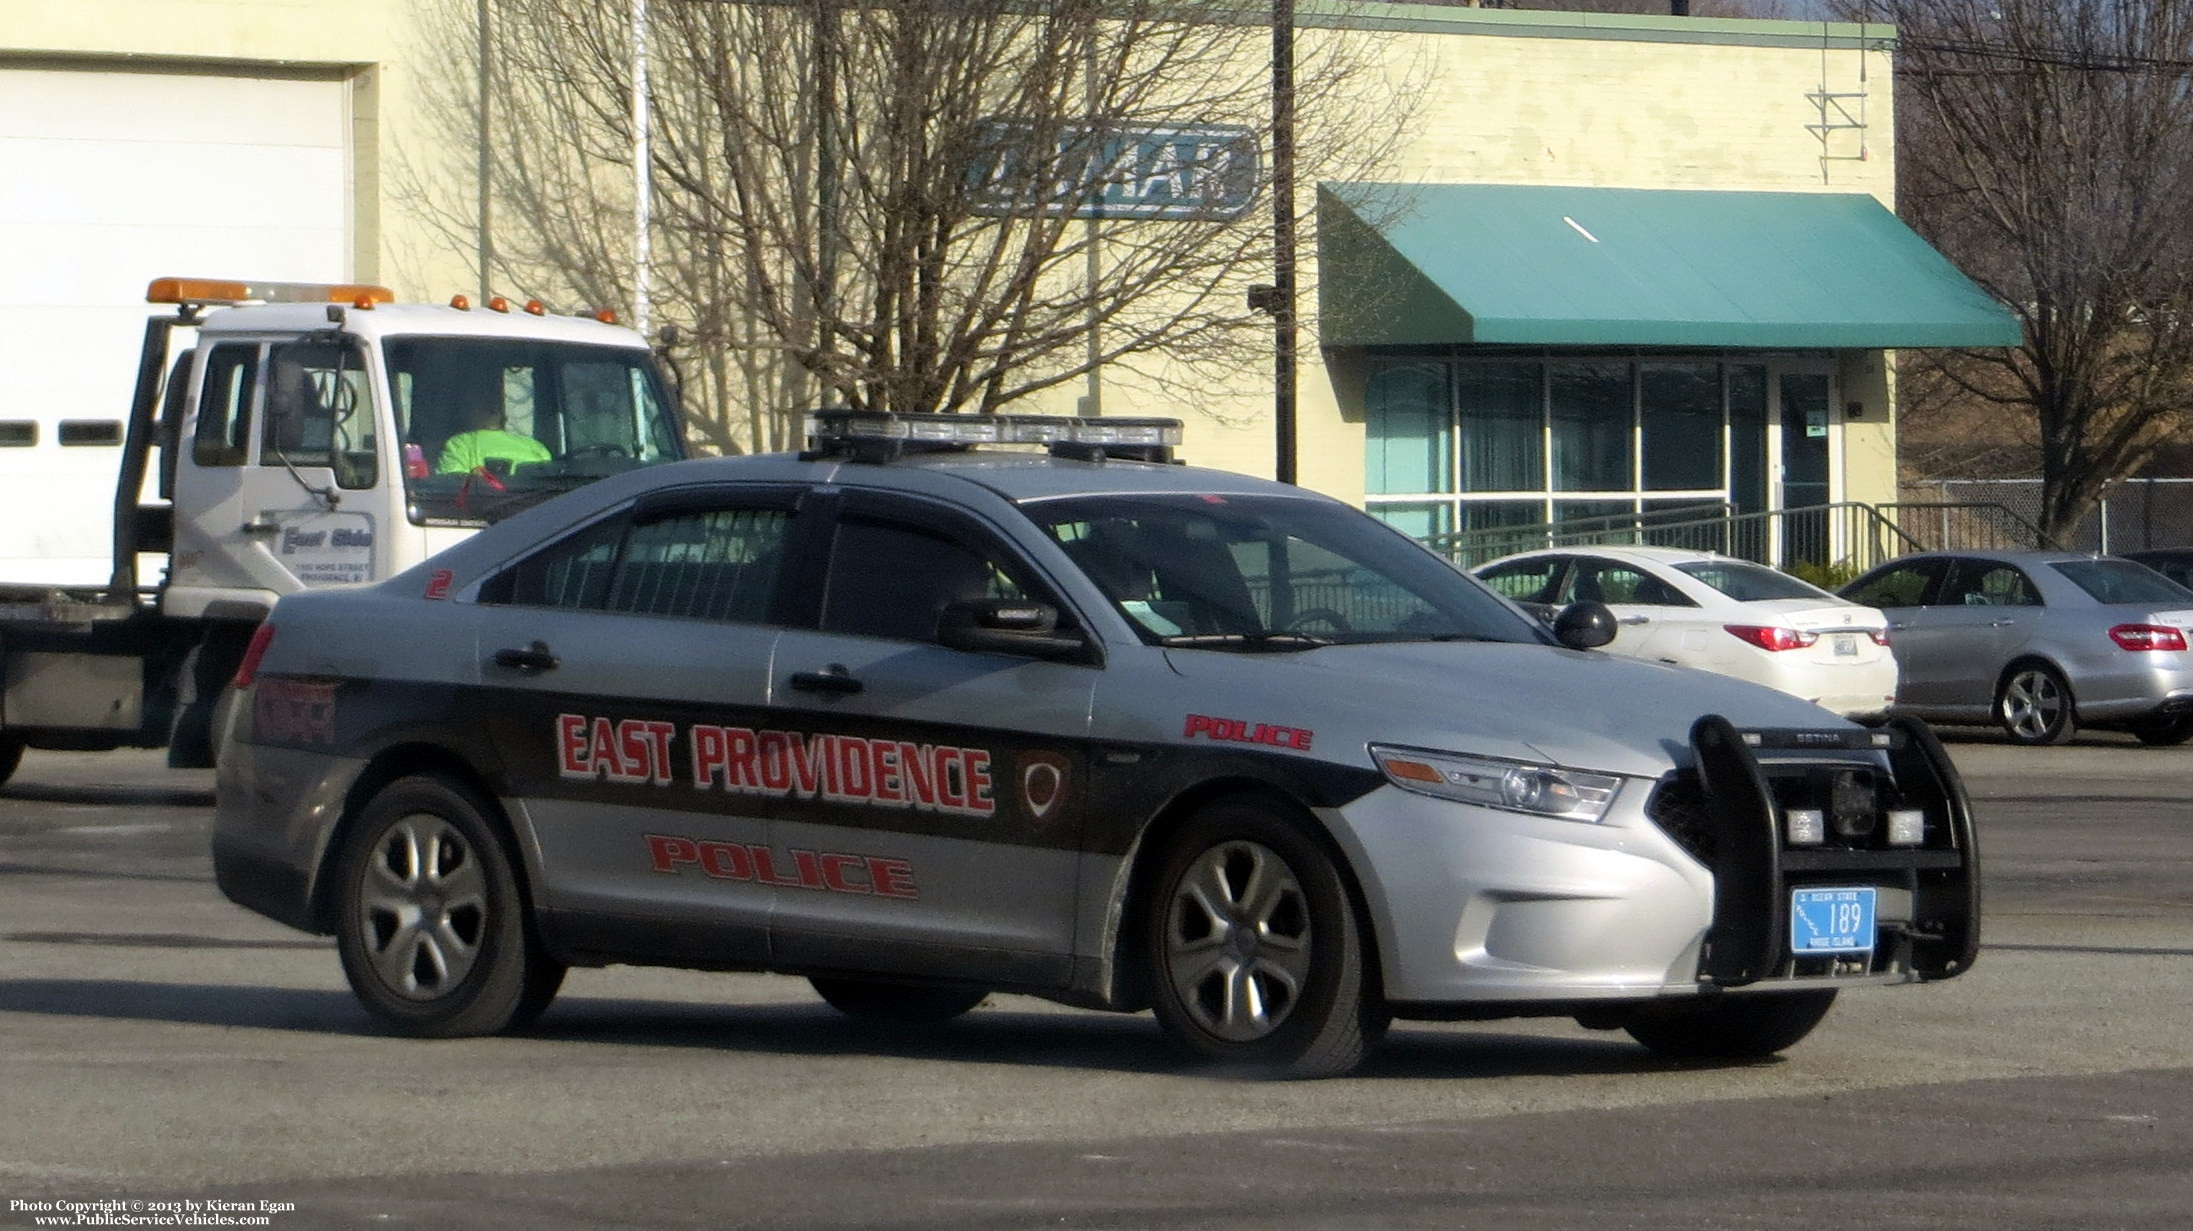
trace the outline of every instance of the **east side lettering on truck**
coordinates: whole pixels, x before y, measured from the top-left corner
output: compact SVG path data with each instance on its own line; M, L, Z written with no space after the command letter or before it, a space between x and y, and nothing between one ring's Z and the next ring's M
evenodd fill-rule
M841 735L696 724L684 732L692 787L698 790L903 808L970 816L995 814L990 752L981 749ZM562 778L664 786L672 783L672 750L682 735L674 724L665 721L558 714L555 734Z
M793 849L789 866L784 866L776 849L760 844L737 844L671 835L647 834L650 865L656 873L676 875L691 866L711 878L866 896L913 899L920 897L911 866L905 860L859 854Z

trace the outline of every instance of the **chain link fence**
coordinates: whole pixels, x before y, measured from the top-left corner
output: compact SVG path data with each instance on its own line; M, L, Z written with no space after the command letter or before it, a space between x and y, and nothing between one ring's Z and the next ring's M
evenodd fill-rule
M2071 550L2115 552L2193 545L2193 478L2124 479L2110 485L2096 509L2083 520L2068 541L2056 545ZM1992 503L2005 507L2030 523L2039 521L2041 484L2038 479L1936 480L1912 485L1911 492L1925 500Z

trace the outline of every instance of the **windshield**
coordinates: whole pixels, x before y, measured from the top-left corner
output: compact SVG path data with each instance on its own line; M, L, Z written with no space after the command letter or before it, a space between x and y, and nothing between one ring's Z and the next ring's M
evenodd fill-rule
M423 524L478 524L495 521L554 495L617 472L684 456L676 419L647 353L639 349L519 339L424 336L387 339L384 350L403 452L403 470L412 519Z
M2098 602L2104 604L2166 604L2174 606L2193 604L2193 594L2144 565L2125 560L2098 559L2054 564L2053 568Z
M1070 498L1031 504L1028 511L1151 643L1231 649L1298 649L1328 644L1433 640L1544 641L1534 624L1496 596L1402 534L1358 511L1320 501L1280 497L1138 495Z
M1836 601L1835 596L1782 572L1746 561L1725 560L1677 563L1677 569L1733 599L1744 602L1783 599L1818 599Z

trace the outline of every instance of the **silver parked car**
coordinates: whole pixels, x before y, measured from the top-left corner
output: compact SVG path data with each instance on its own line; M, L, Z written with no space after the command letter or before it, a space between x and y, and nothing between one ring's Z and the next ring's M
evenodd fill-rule
M1764 1056L1802 1039L1843 989L1951 978L1971 965L1980 941L1973 821L1953 767L1923 722L1847 723L1795 697L1726 677L1596 653L1613 616L1589 602L1548 629L1397 531L1333 499L1242 476L1159 463L1169 421L819 414L810 453L691 461L611 478L513 517L380 585L284 596L244 664L218 775L214 869L229 898L298 928L332 934L353 990L379 1019L415 1035L485 1034L521 1026L548 1007L568 966L635 963L798 974L845 1014L895 1022L950 1019L1001 989L1156 1017L1191 1054L1306 1076L1346 1072L1391 1020L1563 1015L1687 1058ZM969 439L1050 442L1048 450L973 448Z
M2193 625L2193 593L2141 564L2110 556L2031 550L1914 554L1878 567L1838 591L1846 599L1883 610L1890 619L1891 644L1901 672L1896 711L1938 721L1995 721L2016 743L2051 744L2068 740L2080 725L2129 731L2147 744L2179 744L2193 737L2193 655L2187 644Z

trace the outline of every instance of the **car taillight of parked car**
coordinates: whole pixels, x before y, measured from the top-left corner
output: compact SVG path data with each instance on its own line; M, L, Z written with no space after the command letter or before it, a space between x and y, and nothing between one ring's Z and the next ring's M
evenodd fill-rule
M2184 651L2189 647L2184 631L2170 626L2138 623L2113 626L2109 631L2109 636L2122 649L2129 651Z
M1818 633L1777 626L1724 625L1726 631L1749 643L1769 651L1783 651L1808 647L1818 642Z

